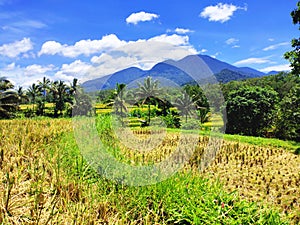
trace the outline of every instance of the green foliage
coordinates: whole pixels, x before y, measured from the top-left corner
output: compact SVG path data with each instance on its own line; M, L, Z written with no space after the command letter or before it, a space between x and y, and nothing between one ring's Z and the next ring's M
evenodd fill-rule
M277 93L273 89L269 88L253 87L249 86L245 86L229 93L226 104L227 116L227 120L226 133L235 134L240 134L256 136L263 136L273 124L275 117L275 113L276 105L278 100Z
M0 118L9 118L13 117L18 108L19 98L16 91L10 90L14 87L13 85L10 81L3 77L0 77Z
M292 140L300 142L300 85L298 85L293 88L290 91L284 98L280 104L279 119L278 118L277 131L277 136L284 139Z
M291 51L285 53L284 57L290 61L292 68L292 73L297 76L299 76L300 74L300 38L295 38L291 40L291 45L294 49ZM300 25L300 1L298 1L297 6L298 7L291 12L291 16L295 25ZM300 26L298 28L300 31Z
M148 124L150 124L151 116L150 106L152 102L157 100L161 90L158 86L159 86L159 81L157 80L152 81L152 77L148 76L144 81L144 84L138 83L139 87L138 92L137 90L136 95L142 100L142 104L148 103Z
M180 123L180 119L178 113L177 113L173 111L171 111L171 112L167 114L168 115L162 117L163 120L166 125L167 128L180 128L181 124Z
M92 101L89 95L81 91L77 91L77 93L75 96L74 100L73 105L69 108L68 113L69 116L86 116L91 115L92 112L93 114L93 108Z

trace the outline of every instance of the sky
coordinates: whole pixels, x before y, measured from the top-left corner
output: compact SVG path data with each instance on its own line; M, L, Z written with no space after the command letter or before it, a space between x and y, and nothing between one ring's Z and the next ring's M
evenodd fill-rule
M147 70L157 63L169 59L179 60L187 55L196 54L204 54L239 67L251 67L266 73L270 71L285 71L290 69L288 61L283 58L283 54L291 49L290 42L292 38L299 37L299 31L297 26L293 25L290 13L296 6L297 0L217 0L111 0L107 1L97 0L0 0L0 77L5 77L12 81L15 86L27 87L45 76L51 80L62 80L69 82L74 78L78 78L81 83L85 81L103 76L131 66L135 66Z

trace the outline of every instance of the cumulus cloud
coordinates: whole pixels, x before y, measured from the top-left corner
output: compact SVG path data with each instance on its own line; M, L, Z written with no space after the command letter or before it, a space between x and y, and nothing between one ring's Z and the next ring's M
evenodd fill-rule
M209 22L210 21L220 22L223 23L229 20L230 20L233 15L234 12L240 9L245 11L247 10L247 6L243 7L236 6L232 4L226 4L218 3L217 5L213 6L209 6L205 8L204 9L200 14L201 17L204 18L208 18Z
M88 40L83 40L79 41L73 45L68 45L53 41L47 41L41 48L38 56L47 55L61 55L67 57L76 57L73 62L55 66L51 65L44 66L37 64L29 65L25 67L20 67L13 63L9 65L5 69L0 70L0 74L7 76L13 80L18 84L24 86L29 85L45 76L51 78L51 80L59 80L70 81L76 77L81 82L92 79L111 74L120 70L134 66L146 70L150 69L157 63L169 59L178 60L188 55L197 54L197 50L190 44L188 36L175 34L170 35L164 34L147 39L140 39L133 41L128 41L120 40L114 34L105 36L101 39L92 41ZM90 61L86 61L80 57L82 55L91 56Z
M12 64L8 64L5 68L0 69L0 73L1 75L6 77L11 81L12 81L15 86L21 86L25 88L29 86L33 83L45 76L47 77L51 77L51 73L55 70L56 70L55 66L51 64L49 65L41 65L35 64L29 65L25 67L22 67L14 63L10 63Z
M279 71L277 72L284 71L291 71L291 69L290 64L281 64L283 65L279 65L267 67L260 70L261 71L266 73L272 71Z
M247 59L241 60L234 63L234 65L238 66L243 65L258 64L272 63L273 62L266 58L249 58Z
M46 66L39 65L37 64L32 64L34 65L30 65L24 68L24 75L27 76L34 76L38 75L41 76L45 76L46 74L46 72L51 71L55 68L55 66L51 64Z
M103 36L102 39L98 40L81 40L72 45L61 44L61 43L54 41L48 41L43 44L41 49L38 54L40 56L44 54L53 55L58 54L62 55L66 57L74 58L80 55L90 56L91 55L95 53L97 53L119 47L126 44L126 41L123 41L118 38L115 34L111 34L109 35Z
M72 45L61 44L61 43L54 41L48 41L43 44L38 54L39 56L44 55L54 55L58 54L66 57L75 58L81 55L89 56L96 53L101 53L114 50L113 49L119 48L123 46L137 42L153 41L157 42L161 42L183 47L188 48L196 53L189 43L189 37L176 34L170 35L165 34L153 37L147 40L128 41L120 40L115 34L111 34L103 37L99 40L81 40ZM148 51L149 50L146 45L144 51Z
M136 13L132 13L131 15L126 18L127 25L131 23L136 25L137 23L141 22L150 21L159 17L159 15L153 13L148 13L143 11Z
M84 79L90 79L103 76L108 75L120 70L130 67L137 67L144 70L148 70L152 68L156 63L169 59L178 60L188 55L197 54L197 51L193 47L189 45L188 38L186 37L180 37L176 34L170 36L162 35L145 40L139 40L135 42L131 42L117 49L107 52L103 53L99 56L92 57L91 61L93 66Z
M0 47L0 55L6 56L12 58L14 58L18 56L23 53L25 53L33 49L33 44L30 39L31 38L24 38L20 41L16 41L12 43L5 44L1 46Z
M57 79L61 80L70 81L74 79L72 78L84 78L88 72L88 71L92 69L91 65L85 62L83 62L80 60L75 60L75 61L69 64L63 64L59 70L60 71L56 72L54 76L56 80Z
M283 43L274 44L276 45L271 45L263 49L263 51L267 51L274 50L282 46L286 46L291 44L288 42L281 42Z

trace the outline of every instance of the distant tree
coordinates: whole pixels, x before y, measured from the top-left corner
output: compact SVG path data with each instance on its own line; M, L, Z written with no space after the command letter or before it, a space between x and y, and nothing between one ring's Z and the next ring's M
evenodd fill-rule
M138 83L139 87L139 88L136 93L137 96L141 99L142 99L142 104L145 104L145 102L148 106L148 124L150 124L151 116L151 111L150 109L151 103L155 102L156 99L158 99L158 95L159 95L161 91L159 87L158 88L159 83L158 80L152 80L152 77L148 76L144 81L144 84Z
M27 95L30 100L31 104L32 102L33 108L33 112L35 112L35 105L37 98L41 96L40 89L39 91L39 86L34 83L27 89Z
M237 90L230 92L227 99L226 106L227 116L227 120L226 133L235 134L239 134L255 136L264 136L265 132L273 125L276 117L275 111L278 101L278 97L277 92L270 88L266 88L249 86L242 86Z
M278 123L276 128L277 128L276 136L280 138L285 139L292 140L300 142L300 85L298 85L293 88L290 91L284 98L280 104L279 117Z
M57 117L58 115L62 115L63 110L66 108L66 103L72 101L70 100L69 89L67 85L66 85L64 81L60 80L58 81L54 81L51 85L51 91L53 96L54 110L54 117Z
M28 96L26 95L26 91L22 88L24 87L19 86L17 90L17 94L19 98L19 101L21 104L27 102L28 100Z
M73 78L72 83L70 83L69 88L70 95L73 96L75 95L79 86L78 84L78 80L77 78Z
M209 107L208 101L204 93L204 92L201 87L197 84L198 85L185 85L183 88L183 89L189 96L192 100L196 107Z
M0 80L0 118L8 118L12 117L14 112L16 111L18 107L19 99L17 93L13 90L12 89L14 86L10 81L3 77L1 77Z
M1 91L5 91L9 89L11 89L15 86L10 82L12 81L10 81L4 77L0 77L0 89Z
M50 88L50 79L49 79L45 77L44 76L42 81L38 81L38 86L43 96L45 101L46 101L47 94Z
M285 53L285 58L289 60L291 64L292 68L292 73L295 75L299 76L300 74L300 38L295 38L291 40L291 45L294 49L291 51ZM300 25L300 1L298 1L297 6L298 7L291 12L291 16L293 20L293 23L296 24ZM300 31L300 26L298 28Z
M83 92L83 90L79 87L77 87L76 91L76 95L74 95L74 97L72 107L72 112L70 113L70 117L71 115L76 116L87 116L93 113L93 108L92 101L89 95Z
M195 106L193 101L191 97L185 91L180 97L175 100L174 106L179 110L183 117L184 115L185 117L185 121L187 124L187 119L189 115L193 115L195 112Z
M116 86L116 88L113 97L108 104L109 105L113 105L115 107L116 113L116 114L120 114L122 116L124 111L127 111L127 108L125 102L125 92L126 84L120 83L122 84L117 83Z

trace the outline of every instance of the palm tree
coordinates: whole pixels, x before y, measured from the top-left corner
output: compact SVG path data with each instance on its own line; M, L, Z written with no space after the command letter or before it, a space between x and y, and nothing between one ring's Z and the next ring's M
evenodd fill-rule
M65 108L65 106L66 102L70 101L69 93L69 89L65 83L63 82L65 81L59 80L61 81L56 81L51 84L51 91L53 95L53 100L55 105L54 112L54 116L57 117L59 111L59 115L62 115L62 113Z
M48 91L50 87L50 83L51 83L49 79L45 77L44 76L42 81L38 81L38 86L40 90L41 90L44 97L44 100L46 100L47 92Z
M47 92L48 92L50 87L50 83L51 83L49 79L45 77L44 76L42 81L38 81L38 86L43 96L43 98L39 105L40 107L40 112L43 116L44 115L45 105L47 97Z
M33 111L34 113L35 109L34 107L36 102L37 97L39 97L41 93L40 94L39 86L34 83L27 89L27 95L31 101L31 102L33 105Z
M159 82L158 81L158 80L153 81L152 79L153 78L149 76L144 80L144 84L138 83L139 87L139 89L136 94L136 95L142 99L142 104L148 103L148 125L150 124L151 114L150 108L151 102L155 101L160 98L157 97L161 91L158 87Z
M116 88L114 94L114 98L110 100L110 102L106 105L114 105L115 109L116 107L116 111L117 115L119 112L122 117L123 115L123 110L126 111L127 111L127 109L124 98L125 98L125 90L126 84L120 83L122 84L117 83L116 86ZM119 111L120 109L120 113Z
M14 87L14 86L10 81L3 77L1 77L0 80L0 118L7 118L11 117L13 112L17 110L18 106L18 96L16 92L10 89Z
M9 89L12 89L14 86L9 80L4 77L0 77L0 91L5 91Z
M174 104L174 106L178 108L178 109L184 117L185 115L185 121L187 122L188 115L192 115L193 113L193 109L195 109L194 103L192 99L190 97L185 91L179 98L177 98Z
M19 86L17 90L17 94L19 98L19 100L21 104L25 102L26 101L28 101L28 96L27 96L25 91L24 91L23 87Z
M76 95L76 94L78 87L78 79L76 78L74 78L72 82L69 86L70 94L72 96Z

